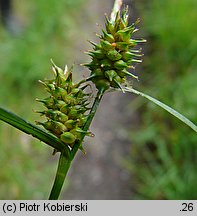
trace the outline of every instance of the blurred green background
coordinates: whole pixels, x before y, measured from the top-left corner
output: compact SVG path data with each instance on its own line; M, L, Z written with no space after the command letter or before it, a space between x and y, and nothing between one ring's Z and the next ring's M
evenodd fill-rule
M88 37L87 32L94 32L90 29L86 30L89 23L97 23L96 17L83 15L84 8L91 5L94 1L77 0L73 1L69 0L50 1L39 0L19 1L14 1L14 15L18 20L19 33L15 36L1 25L0 30L0 57L1 61L0 74L1 85L0 90L0 105L33 122L39 118L32 110L42 108L35 102L35 98L42 98L45 93L37 80L51 76L50 61L52 57L56 64L63 67L67 63L70 67L74 61L79 69L78 64L84 62L87 58L79 49ZM197 122L197 74L196 70L197 56L197 30L196 26L197 14L197 2L193 0L148 0L135 1L138 13L142 21L140 35L144 35L148 42L143 48L145 53L144 61L141 67L140 82L136 84L138 89L153 96L181 112L194 122ZM197 136L193 131L153 104L137 97L130 105L132 112L136 111L140 122L134 123L135 127L132 131L128 131L131 142L129 156L123 160L123 167L131 173L130 185L129 189L131 199L197 199L197 174L196 170L197 164ZM31 138L1 122L0 127L0 199L46 199L52 184L56 167L56 157L51 158L52 150L43 144L39 145L39 141Z
M197 39L197 29L195 25L197 18L197 1L193 0L152 0L150 1L141 1L138 6L143 22L143 30L148 41L146 45L146 55L144 58L142 80L143 85L139 85L138 88L164 102L185 115L194 122L197 123ZM196 169L197 165L197 134L174 118L151 103L145 103L144 99L138 98L135 104L137 109L139 109L140 123L138 127L131 132L131 139L134 143L131 150L131 156L126 163L126 167L132 172L133 176L132 182L135 186L134 190L136 198L151 199L197 199L197 173Z
M40 117L31 110L41 110L41 106L34 100L37 98L43 98L45 93L42 86L38 82L39 79L49 78L52 76L50 59L53 58L56 64L64 68L65 64L72 65L75 52L74 48L78 37L82 36L79 25L80 15L79 11L83 8L83 0L69 1L60 0L58 1L50 0L46 2L45 0L31 0L27 1L13 1L13 16L11 21L12 31L7 31L2 25L0 28L0 57L1 61L0 76L1 85L0 90L0 105L11 110L26 119L34 123ZM47 199L55 173L56 163L56 157L51 158L52 150L42 144L39 145L39 141L27 136L15 129L1 122L0 125L0 164L1 168L0 175L0 199Z

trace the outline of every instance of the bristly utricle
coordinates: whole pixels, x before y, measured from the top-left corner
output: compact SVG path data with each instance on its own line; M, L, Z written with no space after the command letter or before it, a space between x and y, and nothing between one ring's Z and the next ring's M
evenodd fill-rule
M59 138L66 144L72 148L76 142L76 141L81 139L81 135L85 133L88 135L88 132L83 131L83 127L88 117L89 105L91 93L86 93L85 89L88 85L81 85L81 83L74 84L72 80L72 67L69 71L66 66L64 71L58 67L52 62L52 67L55 77L53 80L40 81L45 87L48 92L49 92L50 96L42 100L36 99L40 102L45 106L46 110L38 112L42 115L46 117L47 121L43 122L36 122Z
M97 89L102 90L106 90L111 87L116 88L120 88L122 89L121 85L126 83L126 77L129 76L136 78L138 78L128 71L128 69L133 67L133 63L137 62L138 63L142 61L140 57L142 56L141 49L135 48L138 44L145 41L144 39L140 39L136 40L131 38L137 30L135 26L140 21L138 20L131 25L128 25L128 12L126 8L121 14L117 12L115 20L110 20L106 15L105 28L106 29L102 29L102 33L103 34L99 35L100 40L99 44L89 41L93 46L93 50L88 52L91 57L91 62L87 64L84 64L84 66L88 67L91 72L90 77L87 79L92 81L96 85Z

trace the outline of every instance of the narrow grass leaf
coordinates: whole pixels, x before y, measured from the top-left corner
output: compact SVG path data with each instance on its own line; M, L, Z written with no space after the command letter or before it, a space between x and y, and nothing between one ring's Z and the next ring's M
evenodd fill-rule
M37 138L41 141L60 151L67 149L68 154L69 152L69 151L68 147L61 142L58 138L53 135L34 125L26 121L20 117L15 114L4 109L0 107L0 120L1 120L28 134L32 135L32 136Z
M148 95L141 92L130 87L126 87L124 90L127 92L130 92L141 96L144 97L153 102L159 106L164 109L168 112L173 115L177 118L183 122L191 128L196 132L197 132L197 126L187 118L172 108L158 100Z

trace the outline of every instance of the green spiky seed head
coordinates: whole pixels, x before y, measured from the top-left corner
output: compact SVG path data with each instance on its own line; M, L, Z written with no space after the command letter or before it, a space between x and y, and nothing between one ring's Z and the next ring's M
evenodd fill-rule
M42 125L45 129L52 133L57 137L64 143L68 145L72 148L77 140L80 136L78 131L83 131L83 127L87 119L89 109L87 105L89 104L89 100L92 94L84 92L86 87L80 84L74 84L72 80L72 70L68 70L66 66L64 71L58 67L52 62L53 66L52 67L55 77L54 79L45 81L39 81L44 85L50 96L43 100L36 100L40 102L45 106L46 110L39 112L43 117L44 115L47 119L47 121L43 123L38 121L38 124Z
M107 52L107 57L112 61L120 60L122 57L122 56L118 51L114 50L111 50Z
M124 9L121 15L118 11L114 20L110 20L107 16L106 18L105 29L102 29L102 33L99 37L101 43L97 44L90 42L94 47L95 50L88 52L92 59L90 63L84 65L91 70L91 74L89 79L95 84L98 90L105 89L109 89L110 87L117 88L121 88L121 84L126 84L126 76L131 76L136 78L133 74L127 71L128 68L133 68L132 64L135 62L139 63L142 59L138 59L142 56L140 53L141 50L136 48L137 45L142 42L146 41L142 39L137 40L132 38L133 35L137 30L135 26L140 21L138 20L134 23L130 25L128 23L128 13L127 9Z

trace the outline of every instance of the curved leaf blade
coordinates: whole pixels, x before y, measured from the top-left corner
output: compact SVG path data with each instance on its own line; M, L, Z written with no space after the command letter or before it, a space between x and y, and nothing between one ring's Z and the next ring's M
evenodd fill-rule
M70 151L68 147L60 141L57 137L38 127L26 121L20 117L15 114L0 107L0 120L1 120L28 134L32 135L33 137L37 138L50 146L62 152L63 150L64 152L66 148L67 150L68 155Z
M157 105L164 109L171 114L180 120L191 128L196 132L197 132L197 126L187 118L172 108L158 100L150 96L135 89L127 87L125 87L125 91L133 93L141 96L144 97L149 100L153 102Z

